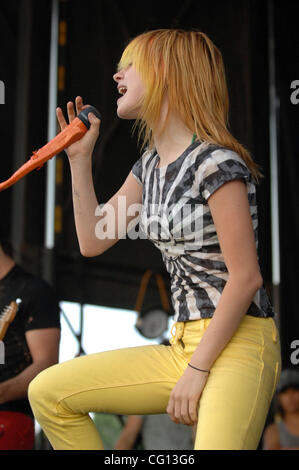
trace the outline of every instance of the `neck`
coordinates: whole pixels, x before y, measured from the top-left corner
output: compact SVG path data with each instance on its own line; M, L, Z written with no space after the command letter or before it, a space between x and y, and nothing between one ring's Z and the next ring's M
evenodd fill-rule
M154 144L160 158L160 167L167 165L177 159L192 142L193 133L185 126L181 120L172 114L170 114L167 125L163 131L158 130L162 128L167 112L167 102L164 102L161 117L161 124L158 129L153 135L154 140Z
M290 423L295 422L297 422L298 424L299 418L299 410L295 410L297 411L290 412L286 412L284 418L285 421Z
M13 259L8 256L1 250L0 251L0 280L5 277L8 273L15 265L15 263Z

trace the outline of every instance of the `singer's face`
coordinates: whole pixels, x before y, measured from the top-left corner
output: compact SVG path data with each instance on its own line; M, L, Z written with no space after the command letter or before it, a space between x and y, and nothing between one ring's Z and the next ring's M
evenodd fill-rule
M117 87L119 91L122 95L117 101L117 114L120 118L125 119L136 119L140 110L141 103L143 98L145 89L142 81L135 69L132 65L131 65L121 70L114 75L113 78L117 83Z

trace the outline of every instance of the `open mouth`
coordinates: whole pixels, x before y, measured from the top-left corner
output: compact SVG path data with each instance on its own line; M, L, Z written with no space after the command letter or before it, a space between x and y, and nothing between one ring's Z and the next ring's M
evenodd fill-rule
M118 89L118 90L121 95L125 95L126 91L127 93L127 88L124 86L120 86Z

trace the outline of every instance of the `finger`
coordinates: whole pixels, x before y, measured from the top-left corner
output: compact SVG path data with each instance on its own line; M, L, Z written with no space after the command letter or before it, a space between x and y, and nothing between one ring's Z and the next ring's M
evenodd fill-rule
M74 102L70 101L67 104L67 111L69 119L69 122L72 122L75 118L76 117L73 103Z
M191 424L196 424L198 421L198 403L195 401L191 401L190 399L189 404L189 414L191 422Z
M182 423L186 425L191 425L192 423L191 419L189 415L189 404L188 400L184 400L181 404L181 415Z
M99 134L99 130L101 122L101 120L95 116L91 111L89 114L88 112L88 119L91 125L89 130L92 134L97 135Z
M83 107L83 100L81 96L77 96L75 100L76 110L77 115L82 111Z
M177 422L177 421L174 414L174 400L170 398L169 401L167 408L167 410L166 410L169 416L172 421Z
M174 422L179 423L184 422L182 421L181 410L181 402L178 400L176 400L174 406Z
M62 131L68 125L65 119L62 111L60 107L59 107L57 108L56 109L56 116L61 129Z

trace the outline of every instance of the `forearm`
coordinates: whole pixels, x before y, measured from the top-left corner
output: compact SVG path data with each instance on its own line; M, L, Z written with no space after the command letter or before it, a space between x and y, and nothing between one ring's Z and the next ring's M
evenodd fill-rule
M89 248L97 243L95 229L97 220L95 215L95 211L98 204L97 198L95 193L92 175L92 168L91 157L84 157L77 162L75 161L71 163L72 187L74 214L77 235L80 247L81 253L85 254Z
M227 344L231 339L238 328L252 301L256 293L260 286L260 281L254 280L244 280L229 278L224 288L220 299L218 303L212 319L198 346L195 351L191 359L191 364L203 369L210 369L215 361Z
M0 405L12 401L22 399L27 397L28 387L30 383L38 373L48 366L41 363L33 363L25 369L18 375L4 382L0 383Z
M143 421L142 416L132 415L127 417L127 421L117 441L116 441L114 449L117 450L129 450L133 448L136 440L141 430Z
M137 437L133 435L133 436L128 433L123 433L118 439L114 447L115 450L129 450L133 448L136 438Z

